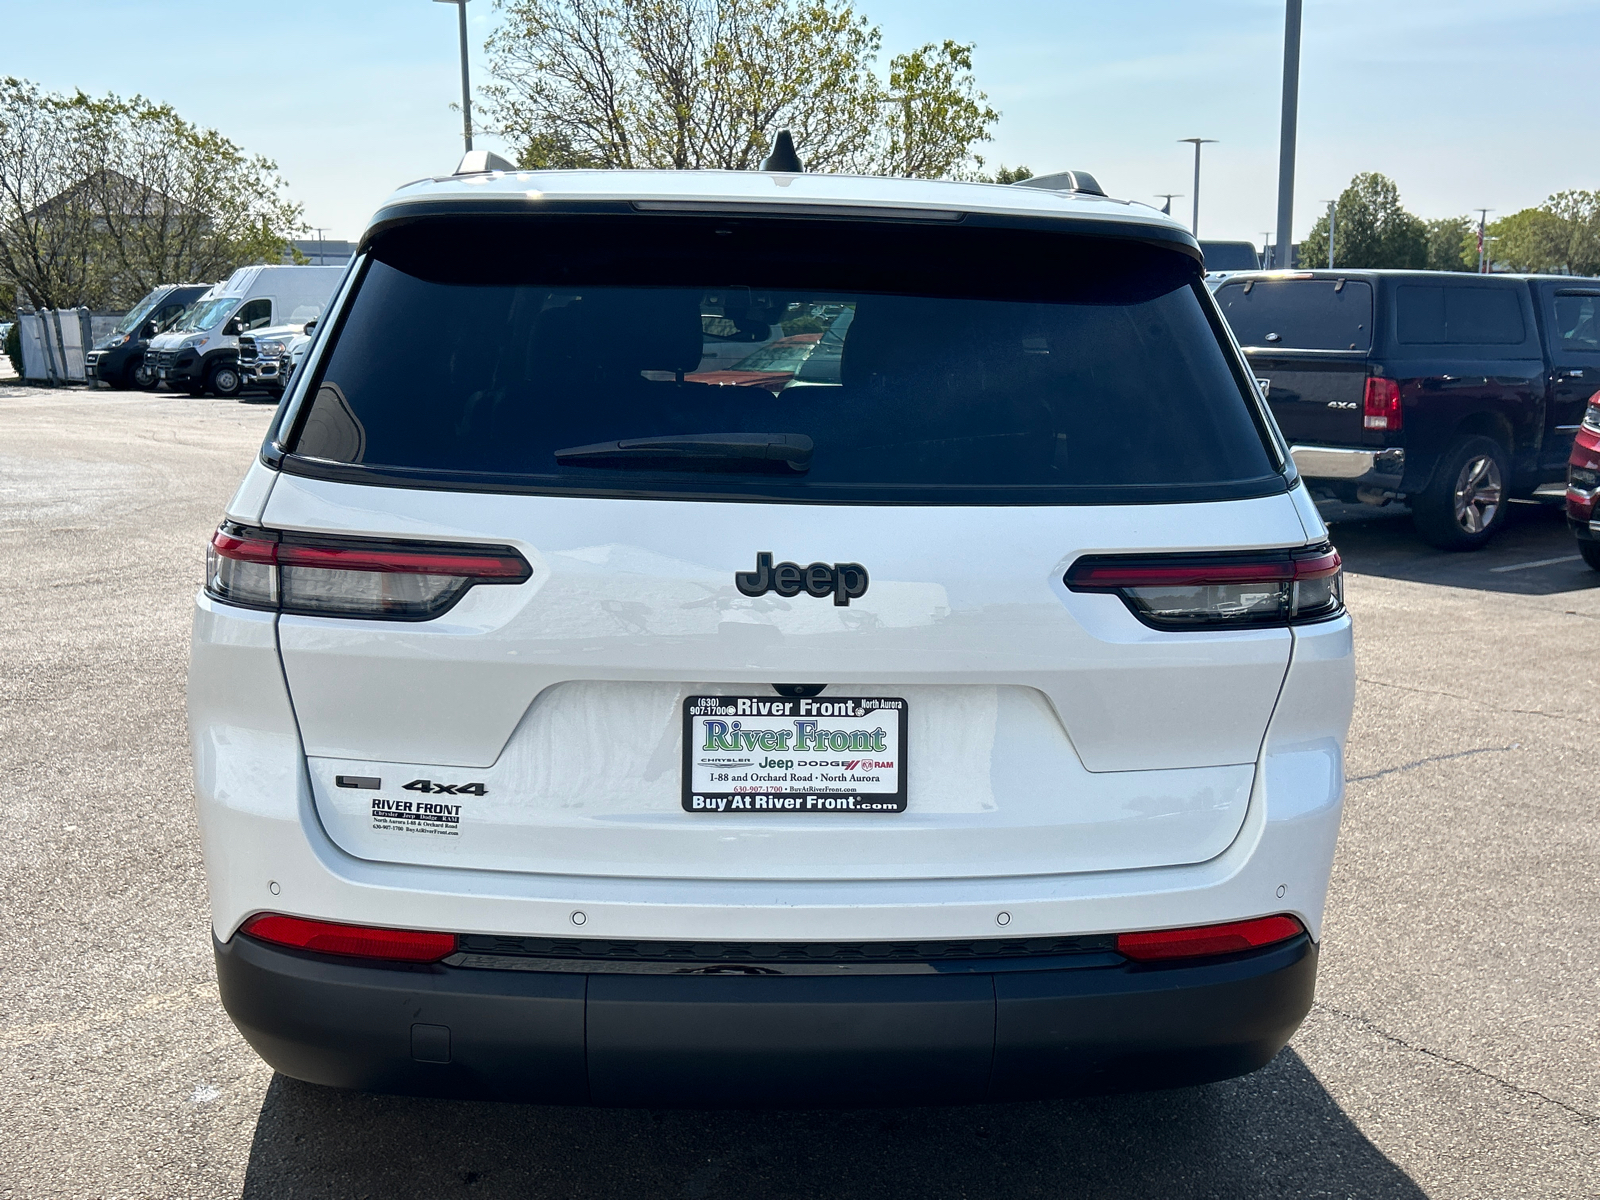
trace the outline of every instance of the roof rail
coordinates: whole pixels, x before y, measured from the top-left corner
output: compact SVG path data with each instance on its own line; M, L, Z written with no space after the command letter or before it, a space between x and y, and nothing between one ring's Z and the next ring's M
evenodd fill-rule
M1091 195L1105 196L1106 194L1092 174L1081 170L1068 170L1041 176L1035 176L1019 181L1012 185L1060 191L1068 191Z
M466 152L455 170L454 175L463 175L487 173L496 171L513 172L518 169L514 164L498 154L485 150L472 150Z

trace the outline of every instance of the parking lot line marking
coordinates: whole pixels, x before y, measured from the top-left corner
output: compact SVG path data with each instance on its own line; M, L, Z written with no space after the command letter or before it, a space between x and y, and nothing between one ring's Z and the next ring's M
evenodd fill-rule
M1578 561L1582 557L1579 555L1569 555L1497 567L1490 569L1492 573L1502 573L1529 569Z

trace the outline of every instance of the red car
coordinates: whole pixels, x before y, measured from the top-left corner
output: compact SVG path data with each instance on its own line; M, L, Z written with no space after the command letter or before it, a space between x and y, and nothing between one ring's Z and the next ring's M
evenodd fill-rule
M817 346L822 334L806 333L784 337L761 347L729 368L686 375L688 381L714 384L761 387L776 393L788 383Z
M1584 417L1576 435L1568 466L1568 484L1566 494L1566 511L1569 524L1578 540L1578 547L1584 559L1591 568L1600 571L1600 513L1596 513L1597 501L1600 497L1600 391L1589 399Z

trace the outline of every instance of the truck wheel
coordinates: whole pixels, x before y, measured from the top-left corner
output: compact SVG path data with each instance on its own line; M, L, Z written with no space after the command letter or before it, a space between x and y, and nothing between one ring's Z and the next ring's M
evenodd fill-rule
M1600 571L1600 541L1582 540L1577 543L1581 556L1589 567L1596 571Z
M237 369L231 365L223 364L212 368L206 378L206 388L218 397L229 398L236 396L242 390L242 381Z
M1480 435L1458 440L1442 454L1429 487L1410 499L1414 524L1424 540L1441 549L1462 551L1479 549L1501 530L1508 510L1505 496L1509 467L1506 451L1496 441Z

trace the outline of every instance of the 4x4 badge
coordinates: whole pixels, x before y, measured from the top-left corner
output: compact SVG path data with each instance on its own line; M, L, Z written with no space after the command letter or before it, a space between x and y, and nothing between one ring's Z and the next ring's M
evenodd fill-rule
M836 606L847 606L851 599L865 595L869 584L868 572L860 563L827 563L814 562L803 568L794 562L783 562L774 566L772 552L759 552L756 556L756 568L752 572L735 572L735 582L739 592L747 596L756 597L771 591L785 597L796 596L803 590L818 598L832 594Z

